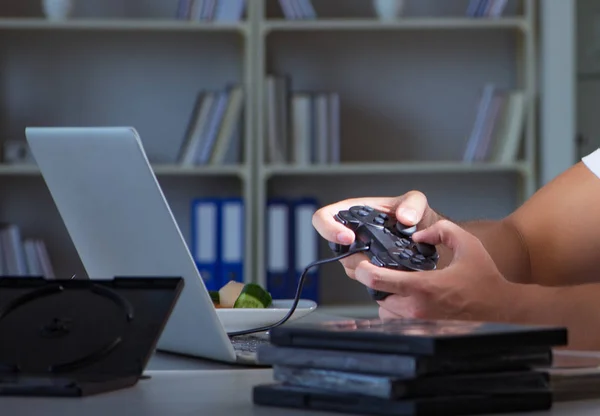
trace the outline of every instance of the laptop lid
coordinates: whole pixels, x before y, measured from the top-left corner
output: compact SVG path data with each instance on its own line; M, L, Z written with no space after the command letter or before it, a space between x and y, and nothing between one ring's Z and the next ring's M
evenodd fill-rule
M118 276L182 276L185 281L184 289L158 343L158 349L234 363L236 354L218 316L191 254L148 160L136 130L128 127L30 127L25 129L28 144L89 277L95 279L108 279Z

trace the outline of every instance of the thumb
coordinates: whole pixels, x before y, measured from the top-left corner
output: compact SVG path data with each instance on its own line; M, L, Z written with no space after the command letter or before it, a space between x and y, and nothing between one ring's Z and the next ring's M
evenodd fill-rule
M412 237L415 242L422 243L426 243L434 245L443 245L451 249L456 256L462 251L466 243L470 238L470 234L465 230L453 222L444 219L437 222L425 229L415 232Z
M422 220L428 205L427 197L422 193L418 191L409 191L397 199L394 208L397 220L406 225L416 225Z

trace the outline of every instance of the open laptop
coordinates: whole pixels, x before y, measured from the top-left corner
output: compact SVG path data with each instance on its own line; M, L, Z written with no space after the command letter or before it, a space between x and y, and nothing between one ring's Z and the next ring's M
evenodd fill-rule
M135 276L184 277L184 289L157 345L156 349L231 363L256 364L256 348L267 338L251 337L229 338L220 320L186 243L155 176L136 130L128 127L29 127L25 131L28 144L89 277L95 279L109 279L115 276Z

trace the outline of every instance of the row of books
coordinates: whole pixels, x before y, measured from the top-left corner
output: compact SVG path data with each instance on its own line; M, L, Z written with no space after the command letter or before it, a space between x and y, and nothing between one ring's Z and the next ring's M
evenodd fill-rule
M474 17L501 17L507 5L508 0L470 0L466 12L467 16Z
M470 0L466 12L467 16L474 17L501 17L509 0ZM317 14L312 4L311 0L279 0L279 3L285 18L289 20L306 19L313 19L317 18Z
M340 100L338 92L310 91L292 91L290 79L288 76L270 75L266 77L265 88L265 101L267 154L266 158L268 162L274 164L291 163L303 165L312 164L328 164L339 163L340 157Z
M208 290L218 290L231 280L245 282L244 270L245 224L244 200L237 198L229 198L216 197L193 199L191 206L191 242L190 247L194 260ZM319 237L312 223L312 217L318 208L318 203L313 197L287 199L281 198L271 198L267 201L266 250L266 288L274 299L289 299L294 297L299 280L306 266L318 259L318 249ZM318 301L319 297L318 276L318 269L309 269L303 285L302 298Z
M303 19L315 19L317 15L313 6L311 0L279 0L279 4L286 19L292 20Z
M55 278L53 267L44 241L37 238L23 238L19 225L13 224L5 224L0 230L0 275L5 276L41 276L51 279Z
M178 162L183 165L228 164L236 164L241 162L241 137L243 133L244 91L241 85L231 85L221 90L203 90L198 93L194 107L192 111L178 158Z
M465 150L463 158L464 162L489 161L504 163L514 162L518 157L524 129L526 112L526 101L524 92L520 90L508 90L499 88L491 83L484 86L479 103L474 125Z
M207 21L230 22L236 22L242 20L246 6L246 0L179 0L176 16L177 19L182 20Z

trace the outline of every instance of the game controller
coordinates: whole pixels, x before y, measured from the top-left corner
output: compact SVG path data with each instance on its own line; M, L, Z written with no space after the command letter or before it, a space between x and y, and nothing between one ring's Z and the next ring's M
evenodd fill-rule
M335 219L344 225L355 233L355 241L348 246L332 242L328 243L334 253L343 254L355 248L368 246L368 250L365 251L371 262L377 266L407 271L424 271L436 269L439 256L434 245L423 243L417 243L412 240L412 235L416 230L416 226L406 226L388 214L367 206L354 206L346 210L342 210L335 215ZM367 288L368 292L374 300L382 300L391 294Z

